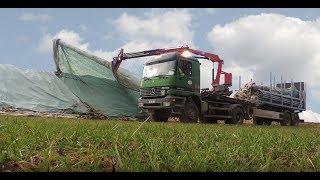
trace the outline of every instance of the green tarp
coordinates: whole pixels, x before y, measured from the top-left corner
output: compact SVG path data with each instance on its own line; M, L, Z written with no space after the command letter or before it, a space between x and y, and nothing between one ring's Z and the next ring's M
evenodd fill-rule
M87 53L64 43L59 40L54 40L54 57L57 68L57 75L71 91L75 95L83 102L92 108L110 116L134 116L139 113L138 104L138 91L134 91L138 88L137 82L139 82L129 75L125 75L125 71L121 70L120 78L117 80L114 76L111 67L111 63L107 61Z
M17 68L12 65L0 65L0 108L9 106L18 109L22 109L35 111L42 112L50 112L65 111L82 113L86 113L88 110L86 106L77 98L61 80L52 73L42 72L35 72L24 70Z
M25 71L19 69L12 66L0 65L0 107L7 106L35 111L48 112L67 110L81 113L96 112L109 116L138 116L140 112L138 105L138 90L139 81L132 76L125 69L120 69L118 78L116 79L113 74L111 68L111 63L81 50L77 48L64 43L59 40L54 40L53 46L54 52L54 59L57 71L55 73L45 73Z

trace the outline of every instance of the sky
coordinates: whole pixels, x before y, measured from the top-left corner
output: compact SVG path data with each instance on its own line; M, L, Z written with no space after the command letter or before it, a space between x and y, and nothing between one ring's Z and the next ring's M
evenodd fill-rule
M257 82L267 84L269 83L269 73L273 72L279 82L281 75L288 82L293 81L305 81L307 85L307 111L302 113L302 118L320 122L320 86L317 82L320 77L320 39L320 9L288 9L242 8L236 9L210 8L198 9L194 8L186 9L151 9L147 8L129 9L124 8L78 9L59 8L49 9L17 9L0 9L1 24L0 33L0 49L1 55L0 64L11 64L23 69L39 71L55 71L55 66L53 61L52 46L52 39L59 38L70 44L108 60L117 54L120 48L124 48L126 52L160 48L178 47L186 44L192 48L210 52L219 55L224 61L224 70L233 73L233 90L238 88L238 78L240 74L243 84L251 79ZM209 87L210 81L212 64L204 60L201 65L201 88ZM140 72L143 61L124 62L124 68L135 69Z

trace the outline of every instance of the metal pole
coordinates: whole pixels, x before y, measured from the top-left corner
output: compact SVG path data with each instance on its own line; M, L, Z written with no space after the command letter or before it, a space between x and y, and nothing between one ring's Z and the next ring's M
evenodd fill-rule
M213 65L212 72L212 80L213 82L215 78L214 71L214 67Z
M281 89L281 105L283 105L283 77L281 73L281 85L280 83Z
M304 93L303 94L304 98L303 96L304 100L304 110L306 107L306 91L307 89L306 82L304 82Z
M301 96L302 94L301 89L302 91L301 84L301 80L299 83L299 99L300 99L299 103L299 107L301 107L302 103L302 97Z
M270 94L270 103L272 103L272 90L271 92L272 86L272 72L270 72L270 90L269 88Z
M239 91L241 87L241 75L239 75Z
M274 74L274 79L273 88L276 89L276 83L275 82L276 76Z
M272 83L272 72L270 72L270 80L269 78L270 84L270 91L271 93Z
M293 105L293 98L292 100L293 94L293 79L291 77L291 108Z

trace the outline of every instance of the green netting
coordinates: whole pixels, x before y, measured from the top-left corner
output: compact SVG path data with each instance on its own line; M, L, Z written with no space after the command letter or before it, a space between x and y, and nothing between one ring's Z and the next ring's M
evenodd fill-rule
M140 110L137 105L138 105L138 80L126 73L124 69L120 70L119 77L116 79L113 74L111 68L111 63L107 61L87 53L64 43L59 40L54 40L54 57L57 69L57 74L58 76L70 90L74 95L78 97L81 101L92 109L99 111L109 116L135 116L139 114Z

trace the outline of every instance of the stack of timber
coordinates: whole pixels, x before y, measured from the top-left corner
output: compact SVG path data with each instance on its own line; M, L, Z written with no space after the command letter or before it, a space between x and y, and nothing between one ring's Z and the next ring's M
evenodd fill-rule
M234 96L234 98L248 101L258 106L264 105L277 106L300 110L305 110L305 90L304 83L302 82L277 84L276 86L268 86L258 85L254 82L248 82L241 88L237 92Z

